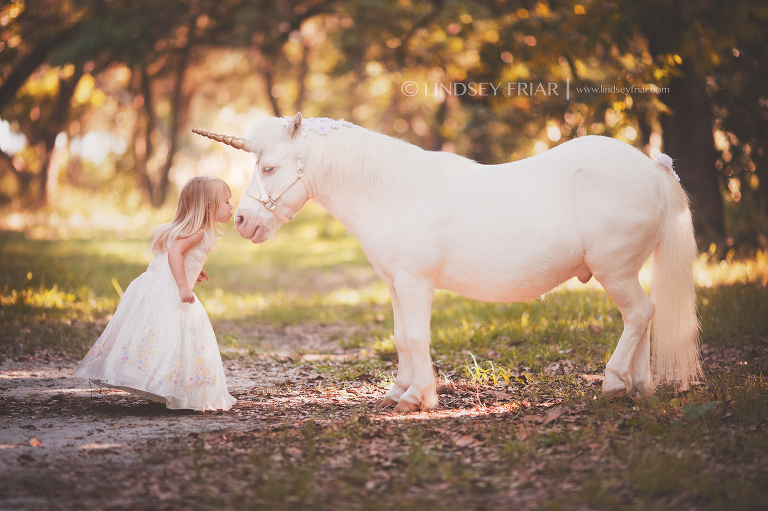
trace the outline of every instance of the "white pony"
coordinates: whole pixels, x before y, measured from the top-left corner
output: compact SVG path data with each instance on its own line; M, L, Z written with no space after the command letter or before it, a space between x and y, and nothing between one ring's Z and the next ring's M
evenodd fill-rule
M603 391L606 396L644 396L653 392L655 381L670 381L683 390L700 374L697 315L692 264L697 254L687 195L676 179L669 157L662 156L657 163L625 143L606 137L588 136L569 141L540 155L507 164L485 166L455 154L425 151L408 143L340 121L302 118L300 112L292 117L259 120L245 139L195 131L203 135L253 153L257 159L254 177L234 216L239 234L257 244L265 241L313 196L356 237L379 276L389 285L394 313L394 335L399 356L397 379L380 404L402 412L433 408L437 403L436 382L429 350L431 309L435 289L445 289L476 300L508 303L535 299L575 276L586 283L593 275L616 303L624 319L624 331L606 367ZM639 270L651 255L651 299L646 295L638 279ZM649 325L653 319L654 341L652 362Z

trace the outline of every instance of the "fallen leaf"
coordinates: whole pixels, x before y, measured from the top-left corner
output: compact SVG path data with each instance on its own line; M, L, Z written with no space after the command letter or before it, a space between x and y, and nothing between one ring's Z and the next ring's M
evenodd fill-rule
M506 392L493 390L489 390L485 392L484 393L484 394L489 395L496 398L497 400L504 401L508 401L512 399L512 397L508 394Z
M527 424L534 422L538 422L541 420L541 416L535 415L527 415L522 418L522 423Z
M24 453L17 458L18 461L22 463L31 463L35 461L35 458L31 455L27 453Z
M29 441L29 445L33 447L37 447L42 445L42 442L36 438L35 437L31 437Z
M457 447L465 447L470 445L476 442L476 441L473 436L468 435L464 435L460 437L454 442Z
M562 411L558 410L549 410L545 415L544 420L544 424L547 424L555 420L561 415L562 415Z

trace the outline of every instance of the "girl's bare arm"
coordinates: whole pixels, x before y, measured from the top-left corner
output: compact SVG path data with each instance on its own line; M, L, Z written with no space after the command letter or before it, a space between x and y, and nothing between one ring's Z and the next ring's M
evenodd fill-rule
M171 272L178 286L180 295L181 301L185 303L194 303L194 295L187 281L184 265L184 256L189 250L200 242L204 235L204 231L201 230L196 233L186 238L177 239L171 247L168 253L168 260Z

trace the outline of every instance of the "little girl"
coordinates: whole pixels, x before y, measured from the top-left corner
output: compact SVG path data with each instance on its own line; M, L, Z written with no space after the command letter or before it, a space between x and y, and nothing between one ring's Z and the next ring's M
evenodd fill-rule
M182 190L174 220L158 227L152 234L151 245L155 255L145 272L132 282L126 290L114 315L101 336L74 371L94 384L115 388L163 403L170 409L227 410L237 401L228 393L215 335L205 311L192 290L194 284L209 277L202 268L209 251L215 243L213 224L229 222L232 212L230 187L222 180L214 177L197 177L189 181Z

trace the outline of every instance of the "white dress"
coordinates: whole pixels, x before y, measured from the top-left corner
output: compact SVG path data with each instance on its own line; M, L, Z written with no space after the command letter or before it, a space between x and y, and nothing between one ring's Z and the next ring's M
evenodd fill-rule
M75 369L76 373L94 384L123 390L146 398L165 403L171 409L215 410L231 408L236 400L228 393L220 355L214 332L203 306L195 296L195 303L182 303L177 285L170 270L167 251L155 256L144 273L134 280L126 290L117 309L102 335ZM184 257L185 272L189 285L193 287L214 242L213 233L206 232L200 243L188 250Z

